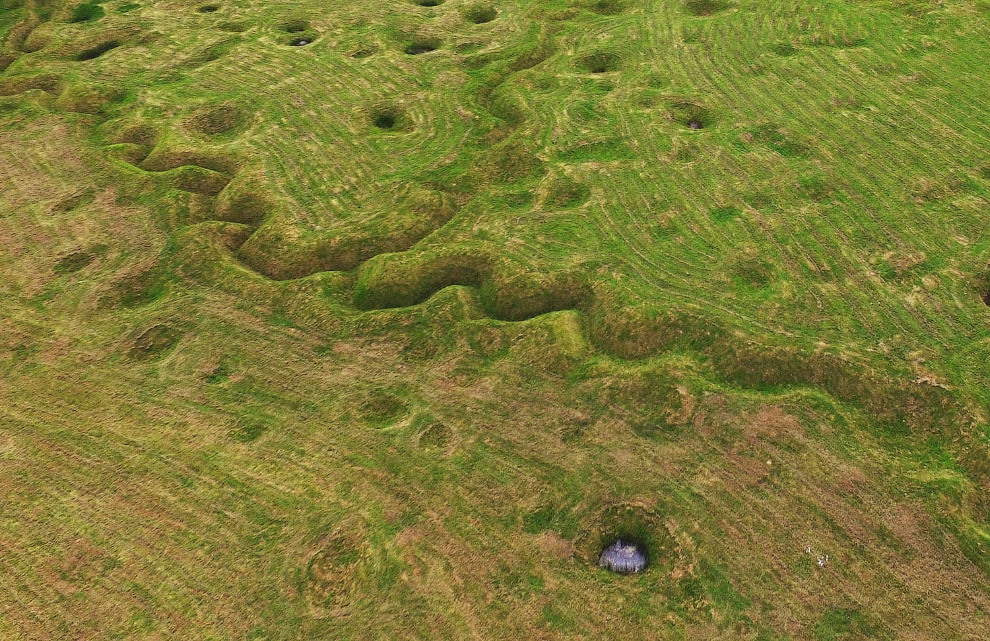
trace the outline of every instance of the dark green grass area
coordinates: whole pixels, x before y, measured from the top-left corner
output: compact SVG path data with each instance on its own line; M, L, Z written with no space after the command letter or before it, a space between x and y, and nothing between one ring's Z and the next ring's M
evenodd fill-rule
M0 0L0 538L0 639L327 639L978 639L990 626L990 305L987 14L974 2L783 2L664 0L432 0L137 3ZM643 546L651 562L644 572L621 577L597 566L600 550L620 537Z
M88 22L102 18L105 14L104 10L97 2L86 2L76 6L71 15L70 21L74 23Z

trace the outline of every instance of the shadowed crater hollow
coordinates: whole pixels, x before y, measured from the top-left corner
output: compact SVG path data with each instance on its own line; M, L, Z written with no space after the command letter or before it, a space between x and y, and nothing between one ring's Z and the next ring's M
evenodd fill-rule
M699 130L707 128L714 124L714 118L712 112L703 106L687 101L682 100L672 103L669 108L671 116L674 121L691 130Z
M394 114L385 112L379 114L374 117L373 121L376 127L387 130L395 128L396 122L396 117Z
M434 51L439 48L440 44L439 40L432 38L418 38L414 40L404 48L404 52L409 55L420 55Z
M71 23L80 23L92 21L102 18L105 14L104 10L95 2L85 2L76 7L71 14L69 21Z
M387 131L394 131L403 129L406 121L403 111L399 108L395 106L384 106L373 109L370 115L370 119L373 126L380 130Z
M378 51L374 47L366 46L361 46L354 50L349 56L353 59L364 59L370 57Z
M301 19L295 19L283 23L282 30L288 33L300 33L305 31L310 28L308 21Z
M483 4L480 4L469 7L464 14L466 20L474 24L484 24L493 21L497 16L497 12L496 8L490 5Z
M615 71L619 69L621 62L621 58L616 54L612 52L595 52L582 57L578 62L579 67L585 71L594 74L600 74Z
M89 61L100 57L106 53L122 45L119 41L111 40L92 47L81 52L75 56L75 61Z
M621 574L633 574L655 569L663 573L673 567L675 545L663 521L662 512L644 501L634 500L602 506L596 512L582 517L579 533L574 540L576 553L590 565Z

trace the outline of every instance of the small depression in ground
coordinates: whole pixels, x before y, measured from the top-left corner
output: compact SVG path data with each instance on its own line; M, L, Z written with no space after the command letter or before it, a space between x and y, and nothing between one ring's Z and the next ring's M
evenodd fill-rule
M618 55L608 52L598 52L584 56L579 61L579 66L589 73L596 74L601 74L618 70L621 61Z
M285 32L290 33L300 33L307 30L309 27L309 23L304 20L293 20L285 23L282 27Z
M432 41L417 41L408 45L404 50L405 53L409 55L418 55L434 51L438 48L439 44Z
M298 47L305 46L311 43L311 40L304 38L295 38L289 42L289 46Z
M699 130L704 129L712 125L714 121L712 114L708 109L700 105L687 101L679 101L670 105L671 115L674 121L691 130Z
M373 123L377 128L386 130L393 129L396 125L397 120L395 115L390 113L382 113L374 116Z
M160 324L152 327L144 332L134 341L130 351L130 357L141 360L147 360L155 357L167 351L175 345L181 336L181 332L171 326Z
M598 566L619 574L629 574L643 572L648 567L648 555L645 546L634 541L623 539L617 539L603 549L599 557Z
M483 5L477 5L468 9L465 15L466 19L473 24L484 24L493 21L497 15L497 11L493 6Z
M109 41L104 43L97 45L78 54L75 58L78 61L86 61L98 58L111 50L120 46L120 43L116 41Z
M90 251L76 251L62 258L54 267L56 274L69 274L79 271L87 266L96 259L96 255Z
M105 14L104 10L95 2L85 2L75 8L70 18L70 23L81 23L101 19Z
M688 0L685 4L685 8L688 13L692 15L701 17L713 15L726 9L729 7L729 3L722 0Z
M600 15L609 16L616 15L625 10L624 4L619 0L598 0L589 7L591 11Z

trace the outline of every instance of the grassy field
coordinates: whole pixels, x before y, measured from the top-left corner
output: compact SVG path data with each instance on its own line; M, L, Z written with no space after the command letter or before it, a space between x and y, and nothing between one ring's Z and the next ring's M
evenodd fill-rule
M394 0L341 2L234 0L0 0L0 639L813 639L986 639L990 621L990 5L984 0ZM643 574L619 577L595 566L600 549L619 535L643 542L653 563Z

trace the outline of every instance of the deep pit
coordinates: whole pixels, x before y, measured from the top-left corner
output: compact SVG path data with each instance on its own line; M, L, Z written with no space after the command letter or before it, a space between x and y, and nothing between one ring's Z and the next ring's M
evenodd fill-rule
M109 41L96 46L79 53L75 58L76 61L86 61L95 59L100 57L111 50L119 47L121 43L117 41Z
M214 13L220 9L220 5L216 4L207 4L209 5L204 5L197 8L196 11L203 14Z
M619 56L610 52L597 52L585 56L579 59L578 63L580 68L592 74L601 74L618 70L619 69L621 60Z
M713 124L714 120L711 112L701 105L685 100L673 102L669 106L670 114L673 121L691 130L699 130L707 128Z
M385 130L393 129L397 123L397 119L394 113L379 113L373 117L373 123L377 128Z
M619 574L632 574L644 571L648 565L648 554L645 546L632 540L620 538L611 543L602 550L598 560L598 566Z
M421 41L416 41L408 45L404 50L405 53L409 55L419 55L435 51L439 45L437 42L425 40L419 40Z

